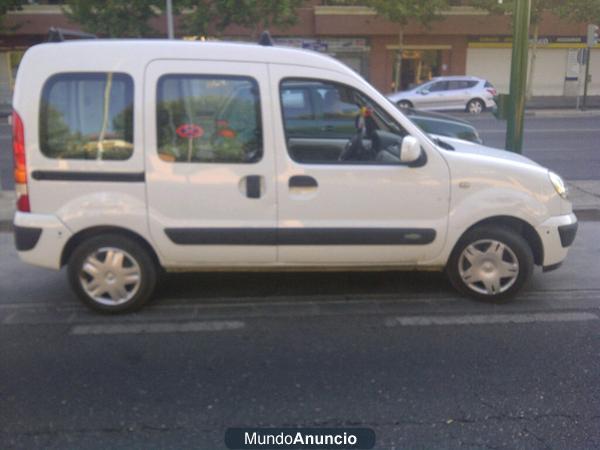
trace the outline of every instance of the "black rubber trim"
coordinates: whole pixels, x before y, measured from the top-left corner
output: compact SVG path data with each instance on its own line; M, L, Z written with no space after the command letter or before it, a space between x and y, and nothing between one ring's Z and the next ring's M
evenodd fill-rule
M165 233L173 243L180 245L426 245L434 241L436 234L434 229L403 228L390 229L378 228L227 228L167 228Z
M57 171L35 170L32 174L33 179L40 181L80 181L103 182L145 182L145 172L91 172Z
M543 266L543 269L542 267L543 272L547 272L552 271L557 269L561 266L563 262L562 261L553 265Z
M42 228L32 227L23 227L14 225L14 230L15 246L18 251L27 251L32 249L36 246L38 242L42 232Z
M577 232L578 226L578 222L567 225L558 226L558 230L561 242L562 247L569 247L573 242L575 238Z
M276 229L264 228L167 228L165 233L173 243L180 245L277 245L277 236Z
M260 184L261 178L257 175L251 175L246 177L246 194L248 198L257 199L261 197L261 189Z
M289 178L288 187L293 188L291 187L310 188L314 188L318 187L317 181L313 177L304 175L295 175Z

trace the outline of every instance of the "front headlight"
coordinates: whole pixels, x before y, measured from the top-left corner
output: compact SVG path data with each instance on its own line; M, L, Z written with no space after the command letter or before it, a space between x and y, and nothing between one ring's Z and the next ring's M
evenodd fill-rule
M566 199L567 197L567 189L565 184L562 178L557 174L553 172L549 171L548 173L550 181L558 194L563 198Z

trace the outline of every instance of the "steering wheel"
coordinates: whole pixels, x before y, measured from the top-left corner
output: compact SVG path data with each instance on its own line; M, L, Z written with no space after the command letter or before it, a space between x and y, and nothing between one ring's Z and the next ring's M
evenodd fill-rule
M364 145L364 140L366 133L365 127L362 126L357 129L357 132L354 136L346 145L344 149L337 160L341 161L353 161L364 160L368 152Z

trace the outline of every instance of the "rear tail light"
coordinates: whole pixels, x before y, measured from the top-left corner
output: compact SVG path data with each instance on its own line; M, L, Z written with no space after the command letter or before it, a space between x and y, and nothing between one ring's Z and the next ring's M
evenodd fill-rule
M27 173L23 123L18 113L14 110L12 116L12 135L13 151L15 188L17 196L17 210L21 212L30 212L30 207L27 184Z
M496 89L492 88L489 88L485 90L493 96L496 96L497 94L497 93Z

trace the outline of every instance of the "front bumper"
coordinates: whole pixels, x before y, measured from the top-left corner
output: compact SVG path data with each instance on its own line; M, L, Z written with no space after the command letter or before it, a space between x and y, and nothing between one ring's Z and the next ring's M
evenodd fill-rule
M53 215L26 213L16 212L14 220L15 243L20 258L25 262L38 266L54 269L60 269L62 252L66 243L73 234L57 217Z
M545 271L551 270L558 267L567 256L568 250L575 238L577 230L578 224L576 216L572 214L551 217L535 228L542 241L544 253L543 266Z

